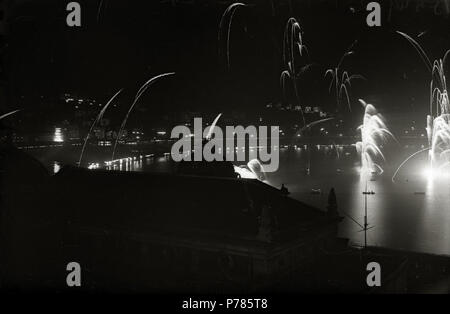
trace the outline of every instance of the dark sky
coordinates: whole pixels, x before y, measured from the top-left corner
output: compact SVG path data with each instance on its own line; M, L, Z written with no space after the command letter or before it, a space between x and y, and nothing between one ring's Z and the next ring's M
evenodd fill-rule
M305 1L277 2L273 11L270 1L247 1L251 6L237 9L233 20L230 45L231 69L226 69L223 58L219 60L217 35L220 17L228 5L218 1L197 0L192 4L172 5L170 1L151 1L91 0L79 1L82 8L82 28L68 28L65 23L67 0L40 0L36 1L16 1L11 11L8 36L9 46L7 53L9 101L11 109L21 105L21 96L57 98L61 93L68 92L103 100L121 88L126 88L123 97L132 97L141 84L154 75L174 71L176 76L160 82L142 101L158 104L155 110L230 108L258 109L270 102L281 102L279 75L285 68L282 61L282 42L285 23L291 15L302 25L304 40L310 52L310 62L315 65L301 78L300 91L304 104L321 105L329 108L334 104L332 95L327 94L327 81L323 77L325 70L335 65L353 41L358 40L354 48L355 53L344 61L343 68L351 73L364 75L368 80L355 83L351 91L352 102L356 104L359 97L379 102L378 106L384 110L421 111L428 99L428 74L418 55L408 43L394 31L401 30L415 37L421 32L425 32L418 40L433 58L441 57L450 46L449 30L450 16L433 14L433 0L429 4L432 8L416 10L417 3L410 0L410 7L401 11L390 7L390 1L382 1L382 28L369 28L366 24L365 1L321 1Z

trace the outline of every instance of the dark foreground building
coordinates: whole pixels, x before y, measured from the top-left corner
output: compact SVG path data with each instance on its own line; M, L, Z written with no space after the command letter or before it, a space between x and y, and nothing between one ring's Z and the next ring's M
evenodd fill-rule
M71 262L79 262L82 272L82 285L79 289L86 291L115 292L366 292L374 291L366 286L366 264L377 256L350 248L337 238L338 223L343 219L337 213L335 204L330 205L327 213L290 198L280 191L257 180L192 175L122 172L66 167L50 177L38 163L13 149L2 160L1 281L3 289L67 291L66 278L67 274L66 265ZM404 260L393 256L381 256L376 260L383 262L385 282L381 291L399 292L405 290Z

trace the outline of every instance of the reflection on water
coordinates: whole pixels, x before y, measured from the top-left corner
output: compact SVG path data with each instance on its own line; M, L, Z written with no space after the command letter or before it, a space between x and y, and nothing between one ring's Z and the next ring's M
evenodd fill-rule
M53 163L53 173L55 174L60 170L61 166L59 162L55 161Z
M279 187L283 182L291 192L292 197L324 209L327 204L327 193L333 186L335 189L340 213L348 215L357 221L362 225L364 221L364 196L362 192L367 190L376 192L372 195L367 195L368 220L369 225L372 229L368 230L368 244L419 251L423 251L450 255L450 180L430 180L421 175L420 160L413 164L411 169L402 176L402 180L392 182L389 174L393 171L389 168L385 175L372 180L363 178L359 174L359 166L352 153L344 158L332 158L322 153L322 158L313 158L313 167L310 176L304 175L304 159L301 152L297 156L290 154L280 155L280 170L268 175L270 184ZM340 235L351 239L354 243L362 245L364 241L364 233L358 225L350 219L344 219L340 226ZM312 194L311 189L322 189L323 194ZM321 154L316 153L316 157Z
M367 196L368 222L372 228L368 230L368 244L396 248L450 255L450 175L437 180L429 180L423 174L426 157L415 159L399 173L394 183L390 178L404 156L398 156L397 160L390 159L383 175L374 179L361 178L359 171L359 159L353 146L312 146L311 152L304 146L280 149L280 168L275 172L266 174L266 182L279 189L283 183L289 190L292 197L325 210L330 188L335 187L339 211L343 216L347 214L363 226L364 220L364 198L363 191L367 190L376 193ZM159 157L148 155L117 160L108 164L106 169L128 171L173 172L175 164L169 156ZM362 227L346 217L340 225L340 235L351 239L353 243L361 245L364 243L364 232L360 232ZM54 170L59 169L59 163L54 163ZM312 193L313 189L322 191Z
M127 171L141 171L164 172L173 172L173 165L170 161L170 156L159 157L155 157L152 155L145 155L147 156L130 157L119 159L113 162L109 162L106 166L106 169L110 170Z
M61 128L57 128L57 126L54 131L53 140L53 142L57 142L60 143L64 142L64 139L63 134Z

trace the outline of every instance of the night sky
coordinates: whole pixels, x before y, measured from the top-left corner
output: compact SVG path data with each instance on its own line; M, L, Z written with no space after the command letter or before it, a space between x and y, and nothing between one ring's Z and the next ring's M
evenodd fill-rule
M327 91L329 78L323 79L326 69L335 66L348 47L356 40L355 53L347 58L342 67L352 74L360 74L368 79L353 84L351 92L353 106L358 106L358 97L375 102L379 110L423 114L427 110L429 75L419 56L405 39L396 34L396 29L405 32L417 39L433 59L443 56L446 47L450 46L449 15L433 13L433 8L416 10L413 0L409 9L390 11L390 1L382 2L382 27L369 28L366 23L365 1L343 1L338 5L333 1L292 1L291 7L281 0L272 11L271 1L251 1L249 6L237 10L233 19L230 43L231 67L228 71L223 60L218 57L218 26L222 14L228 5L217 1L197 1L193 4L172 5L170 1L132 1L107 0L101 1L79 1L82 9L82 28L70 28L65 24L67 0L27 1L16 1L10 12L8 41L9 45L6 53L8 92L8 108L36 106L35 99L41 96L52 100L67 92L104 101L120 88L124 88L123 101L132 97L142 83L157 74L174 71L176 76L160 82L142 101L151 103L154 112L195 109L200 110L221 110L225 108L256 110L270 103L279 103L282 98L279 82L280 72L286 68L282 61L283 32L287 19L292 16L299 21L313 66L300 78L299 87L304 105L319 105L334 111L335 100Z

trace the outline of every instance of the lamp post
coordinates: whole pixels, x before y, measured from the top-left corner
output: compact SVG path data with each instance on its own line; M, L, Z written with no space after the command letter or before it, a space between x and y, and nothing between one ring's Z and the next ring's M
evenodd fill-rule
M375 194L372 190L370 193L367 189L367 178L366 180L366 184L365 189L366 190L361 193L364 195L364 223L363 227L364 233L364 249L368 248L367 247L367 230L371 228L368 228L368 224L367 205L367 196L370 195Z

